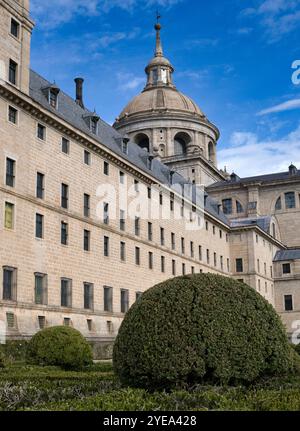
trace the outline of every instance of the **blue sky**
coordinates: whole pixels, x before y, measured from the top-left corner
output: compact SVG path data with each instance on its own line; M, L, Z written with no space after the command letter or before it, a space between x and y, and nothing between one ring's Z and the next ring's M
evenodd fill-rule
M162 37L165 54L175 67L174 81L178 89L193 98L211 121L219 127L221 136L218 146L219 168L227 167L228 171L235 171L242 176L286 170L291 161L300 167L300 86L292 82L293 62L300 59L300 0L180 0L53 0L49 1L31 0L31 13L37 24L32 38L32 68L51 81L55 81L67 93L74 95L74 78L82 75L85 79L85 105L95 110L107 122L112 123L130 99L141 91L145 83L144 67L153 55L155 40L154 28L157 7L162 15Z

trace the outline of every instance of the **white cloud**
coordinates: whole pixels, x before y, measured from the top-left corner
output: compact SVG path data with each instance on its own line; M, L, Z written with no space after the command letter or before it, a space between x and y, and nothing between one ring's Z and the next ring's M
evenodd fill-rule
M131 73L123 73L119 72L117 75L117 79L119 83L119 87L118 88L122 91L128 91L135 90L143 85L145 85L146 81L145 82L145 77L136 76Z
M90 0L86 1L78 0L53 0L49 1L39 0L31 0L31 13L34 19L36 19L39 25L46 29L50 30L71 21L77 16L96 16L101 13L107 13L114 8L119 8L127 11L131 11L137 7L146 8L154 6L154 5L168 8L184 0L103 0Z
M297 28L300 22L300 0L263 0L257 8L248 8L241 11L240 16L248 18L255 17L259 17L260 23L264 30L265 37L269 43L273 43L279 41L283 36L292 32Z
M287 171L291 161L300 168L300 123L297 128L286 136L280 139L260 140L256 134L247 132L236 132L232 134L230 141L230 147L219 151L219 166L226 166L228 171L234 171L239 175L243 177L285 171Z
M289 110L300 109L300 99L293 99L295 100L290 100L285 102L266 109L262 110L256 114L260 116L265 115L272 113L277 113L287 111Z

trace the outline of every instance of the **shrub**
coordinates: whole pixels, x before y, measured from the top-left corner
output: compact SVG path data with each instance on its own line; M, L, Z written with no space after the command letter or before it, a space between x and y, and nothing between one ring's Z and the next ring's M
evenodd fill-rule
M294 344L292 344L292 345L294 349L297 353L299 356L300 354L300 343L296 345Z
M206 382L217 383L249 383L264 375L275 375L293 370L293 355L283 326L273 307L260 295L255 290L244 284L229 278L211 274L201 274L181 277L166 281L146 291L141 299L133 305L125 317L115 343L113 355L114 370L123 384L148 388L169 388L176 385L189 385Z
M27 360L30 364L43 365L55 365L60 366L65 369L80 369L91 364L92 362L92 353L91 348L80 332L70 327L62 326L43 329L37 333L29 342L27 350Z
M4 354L1 350L0 352L0 369L3 368L5 368L6 364L6 359Z
M0 350L4 355L4 356L8 362L25 361L26 357L26 353L28 342L29 341L23 340L6 340L6 344L0 345Z

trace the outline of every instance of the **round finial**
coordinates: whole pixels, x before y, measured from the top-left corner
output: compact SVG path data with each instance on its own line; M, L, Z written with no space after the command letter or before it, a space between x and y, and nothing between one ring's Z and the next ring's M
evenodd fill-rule
M158 24L155 24L155 29L156 31L160 31L162 27L160 23L156 23Z

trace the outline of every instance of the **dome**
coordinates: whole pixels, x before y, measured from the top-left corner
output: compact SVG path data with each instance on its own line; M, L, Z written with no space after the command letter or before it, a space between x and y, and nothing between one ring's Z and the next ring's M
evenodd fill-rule
M125 108L119 116L119 120L141 114L154 114L158 112L161 113L162 111L188 115L191 116L205 118L205 116L196 104L188 97L173 88L163 87L154 87L143 92L134 98Z

